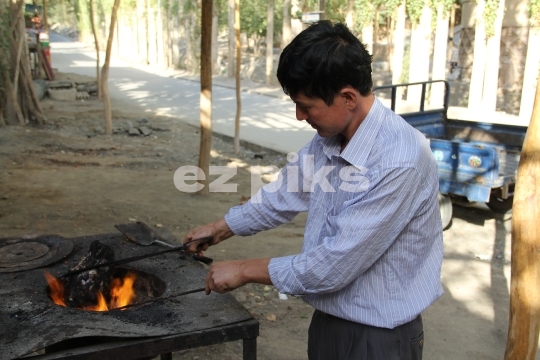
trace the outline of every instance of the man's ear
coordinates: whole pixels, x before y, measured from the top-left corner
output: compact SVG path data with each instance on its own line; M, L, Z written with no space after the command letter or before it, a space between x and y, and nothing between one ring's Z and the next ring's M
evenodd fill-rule
M340 90L340 96L342 97L345 102L346 107L350 110L353 110L358 105L360 93L357 90L349 86L346 86Z

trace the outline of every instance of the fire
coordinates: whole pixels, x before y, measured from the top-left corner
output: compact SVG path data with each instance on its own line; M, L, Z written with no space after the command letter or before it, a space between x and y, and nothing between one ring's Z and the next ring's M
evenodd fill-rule
M110 298L108 302L102 293L98 291L96 295L98 301L97 305L82 307L83 310L98 311L108 311L114 309L123 307L130 304L134 301L136 295L133 286L136 279L136 274L128 272L124 278L114 278L111 283L110 290ZM45 277L48 283L50 292L49 295L54 303L61 306L67 306L64 300L65 290L65 286L63 282L49 273L45 272Z
M113 279L110 292L111 294L111 304L112 308L117 308L125 306L129 304L133 301L135 297L135 293L133 290L133 285L136 278L135 274L129 272L123 279L117 278Z
M64 296L65 290L64 283L49 273L45 272L44 274L49 286L50 292L50 296L53 302L58 305L62 306L66 306L66 303L64 301Z

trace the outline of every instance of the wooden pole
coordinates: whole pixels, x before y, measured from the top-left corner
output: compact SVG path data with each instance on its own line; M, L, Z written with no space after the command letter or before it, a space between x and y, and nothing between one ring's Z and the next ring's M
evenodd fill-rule
M235 120L235 129L234 146L234 150L235 154L239 154L240 148L240 127L241 105L241 49L240 26L240 21L239 0L235 0L234 15L234 25L236 45L236 94L237 106Z
M89 16L90 22L95 44L96 56L96 71L97 77L98 95L98 99L102 99L102 89L100 69L100 51L99 38L97 34L96 25L95 27L94 11L93 0L89 0L88 6L89 10Z
M212 53L211 49L212 41L213 0L202 0L201 25L201 57L200 80L201 85L200 102L200 116L201 132L199 158L198 166L204 174L204 179L199 178L203 186L197 194L206 195L209 193L209 172L210 154L212 138Z
M267 19L266 44L266 84L270 85L272 84L273 66L273 43L274 21L274 0L268 0Z
M48 15L48 7L47 0L43 0L43 13L42 28L43 28L45 33L49 34Z
M512 231L511 277L510 296L510 314L508 335L504 360L535 360L537 351L540 326L540 225L538 221L540 214L540 77L537 86L534 106L532 115L523 146L518 169L516 186L513 204Z
M111 136L112 132L112 111L109 91L108 86L108 78L112 45L114 37L114 33L115 25L117 18L117 11L120 4L120 0L115 0L112 11L107 44L104 64L102 68L101 74L102 92L102 96L104 104L105 116L105 133Z

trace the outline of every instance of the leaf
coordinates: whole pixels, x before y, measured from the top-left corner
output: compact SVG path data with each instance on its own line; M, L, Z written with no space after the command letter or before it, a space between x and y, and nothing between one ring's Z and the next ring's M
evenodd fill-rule
M274 314L271 314L267 315L266 319L269 321L274 322L276 321L276 315Z

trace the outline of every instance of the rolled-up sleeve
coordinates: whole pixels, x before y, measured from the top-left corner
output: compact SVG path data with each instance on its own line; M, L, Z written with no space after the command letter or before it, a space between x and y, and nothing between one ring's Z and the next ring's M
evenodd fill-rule
M259 190L249 201L242 205L231 208L225 216L225 220L232 232L236 235L244 236L253 235L261 231L274 228L282 224L290 222L298 213L308 211L310 192L304 192L300 184L304 183L304 172L302 162L294 163L288 163L281 171L276 181L266 185ZM308 143L299 153L299 157L306 153L311 143ZM296 184L288 184L294 181Z

